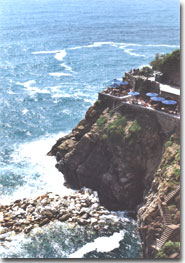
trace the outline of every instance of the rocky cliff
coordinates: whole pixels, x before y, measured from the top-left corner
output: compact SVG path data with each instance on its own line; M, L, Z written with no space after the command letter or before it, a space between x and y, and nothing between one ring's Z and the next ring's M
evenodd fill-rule
M165 221L160 212L160 208L158 205L159 197L163 198L172 191L179 185L180 177L180 148L179 144L180 132L180 120L175 119L156 111L152 111L124 103L115 108L115 104L111 98L102 97L100 93L99 99L93 106L89 108L83 120L66 136L59 139L48 154L56 156L57 163L56 166L63 174L67 185L75 189L79 189L84 186L97 191L102 205L111 210L133 210L137 212L137 218L141 236L144 246L144 256L149 258L156 256L159 249L153 249L156 239L161 236L165 228ZM172 224L177 224L178 231L176 233L175 241L180 240L179 234L180 224L180 196L179 194L170 202L173 220Z
M109 209L118 210L134 210L143 200L143 196L148 192L160 162L165 142L167 141L169 134L164 132L164 130L161 126L161 122L153 112L147 111L139 111L135 109L120 107L116 110L112 109L111 105L104 100L98 100L93 106L89 108L83 120L73 129L71 133L64 137L59 139L48 154L56 156L57 162L56 166L64 175L67 185L73 188L78 189L85 186L94 190L98 191L99 197L102 204Z

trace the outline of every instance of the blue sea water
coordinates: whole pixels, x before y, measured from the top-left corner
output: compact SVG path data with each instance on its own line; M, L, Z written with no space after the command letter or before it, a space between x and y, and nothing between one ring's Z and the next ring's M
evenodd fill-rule
M0 2L0 143L0 185L1 203L7 203L18 198L36 196L49 191L66 193L70 191L63 186L63 177L55 168L55 160L45 155L58 138L67 133L83 118L87 109L97 98L97 94L110 83L112 79L121 77L132 68L140 67L149 63L154 57L156 53L162 53L171 52L180 47L180 3L176 0L129 0L94 0L90 1L80 0L6 0ZM48 251L52 251L52 245L44 250L41 256L34 246L26 250L22 244L29 241L23 235L15 241L14 253L9 249L0 249L1 257L43 257L69 257L72 250L68 249L48 255ZM129 253L126 249L126 245L124 237L120 243L121 248L112 254L103 254L104 257L135 257L139 256L133 253L133 248L137 247L138 242L134 231L129 230L128 246L132 248ZM56 244L60 246L61 239L56 235ZM43 242L44 238L40 236L40 242ZM82 234L83 244L86 244ZM46 230L50 233L55 230ZM19 248L16 253L15 247Z

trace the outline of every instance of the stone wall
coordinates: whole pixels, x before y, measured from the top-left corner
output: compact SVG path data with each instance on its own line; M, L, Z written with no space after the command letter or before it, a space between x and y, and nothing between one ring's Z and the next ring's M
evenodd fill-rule
M157 117L158 122L160 125L162 130L167 137L168 137L173 133L175 132L178 136L180 139L180 118L166 113L164 112L151 109L142 106L131 104L129 104L124 101L125 97L122 98L105 94L101 93L99 93L99 98L97 99L104 101L109 108L114 108L119 107L119 110L123 112L128 112L133 113L136 115L141 113L145 114L144 113L148 112L151 116L151 118L155 116L156 117Z
M159 84L158 82L151 80L143 76L135 75L133 75L129 73L125 73L125 76L128 80L131 86L134 90L138 91L142 94L144 95L147 92L158 92L160 91Z

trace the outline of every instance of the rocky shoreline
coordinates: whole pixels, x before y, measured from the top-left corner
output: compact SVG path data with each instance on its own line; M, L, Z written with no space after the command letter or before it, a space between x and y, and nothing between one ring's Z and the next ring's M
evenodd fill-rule
M26 199L26 198L15 201L9 205L1 205L0 208L1 211L0 216L0 242L11 240L11 233L16 233L17 234L23 232L27 235L33 228L41 227L57 220L61 222L65 222L70 225L71 228L84 227L93 231L97 231L99 232L104 231L108 232L113 230L119 229L122 222L120 217L118 217L116 213L108 211L107 209L100 205L97 193L87 188L83 188L78 191L76 191L72 194L67 196L61 196L57 194L47 193L34 199Z
M123 226L122 219L114 212L109 211L128 210L133 214L137 214L138 227L143 244L143 258L154 258L167 241L180 243L180 237L180 120L169 119L153 111L149 111L130 105L124 104L115 106L115 101L110 98L99 95L99 99L87 111L84 119L67 135L59 139L49 152L48 155L56 157L56 168L63 173L66 185L74 190L73 194L66 196L61 196L51 193L47 193L34 199L17 200L9 205L1 205L0 222L0 242L8 241L12 232L29 234L32 229L46 225L57 220L69 224L71 228L83 227L94 231L107 233L118 230ZM179 258L179 252L170 254L165 257ZM165 236L166 231L172 233Z

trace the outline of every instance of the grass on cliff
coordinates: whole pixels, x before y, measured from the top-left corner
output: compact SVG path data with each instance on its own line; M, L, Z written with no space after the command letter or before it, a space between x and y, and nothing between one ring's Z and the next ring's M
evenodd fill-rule
M96 123L97 123L98 127L100 127L100 128L104 126L104 125L107 121L107 118L105 116L101 115L98 119Z
M108 139L109 137L111 141L115 143L118 142L120 142L122 140L125 133L125 127L127 123L126 117L119 114L114 120L106 125L104 130L105 134L103 136L104 140L106 138Z
M141 126L139 124L137 120L134 120L132 124L129 129L129 132L134 133L136 133L140 131L141 130Z
M102 136L102 138L104 141L108 139L109 139L114 143L120 143L126 140L128 140L128 144L130 144L134 143L138 133L142 128L138 121L139 120L129 121L127 120L126 116L116 113L113 110L109 112L110 119L108 119L104 116L102 115L97 121L97 123L98 127L102 129L104 133Z
M156 256L156 258L162 258L160 259L170 258L168 257L174 253L176 253L180 254L180 242L175 242L170 241L166 242L164 246L163 245L162 249L159 250Z

